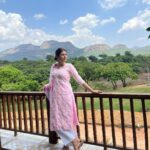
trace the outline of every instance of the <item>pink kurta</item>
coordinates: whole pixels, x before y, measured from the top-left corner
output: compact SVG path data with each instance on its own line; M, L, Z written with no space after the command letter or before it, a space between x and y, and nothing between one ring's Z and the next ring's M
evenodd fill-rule
M83 84L85 82L84 81L80 76L73 65L68 63L67 62L64 66L60 67L57 66L57 64L53 64L51 68L50 75L49 84L45 86L44 90L50 102L50 129L51 131L62 130L70 130L74 129L75 126L79 124L78 120L76 107L75 100L72 88L70 82L71 75L79 84Z

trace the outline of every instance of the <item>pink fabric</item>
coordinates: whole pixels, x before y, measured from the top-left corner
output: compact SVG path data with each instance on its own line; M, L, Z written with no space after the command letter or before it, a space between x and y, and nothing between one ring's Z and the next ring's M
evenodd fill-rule
M70 78L73 77L79 84L83 84L85 82L84 81L80 76L73 65L68 63L67 62L64 66L60 67L57 66L57 64L53 64L51 68L50 75L49 84L45 85L44 91L50 102L50 129L51 131L62 130L67 130L74 129L75 126L79 124L78 120L76 107L75 100L72 88L70 82Z

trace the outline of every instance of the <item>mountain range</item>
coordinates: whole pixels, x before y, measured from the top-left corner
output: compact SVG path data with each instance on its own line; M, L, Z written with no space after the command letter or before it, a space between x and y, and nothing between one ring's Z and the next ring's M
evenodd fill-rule
M52 41L44 41L41 45L37 46L30 44L24 44L17 46L13 48L7 49L0 52L0 60L7 60L11 61L20 60L24 58L31 60L45 59L47 55L54 55L56 49L60 47L62 47L66 49L68 53L69 57L89 56L92 55L97 57L101 54L114 55L117 53L124 54L125 51L129 51L133 54L135 55L139 54L146 55L150 55L150 44L149 46L141 47L129 48L125 45L123 44L119 44L112 47L106 44L96 44L88 46L83 48L79 48L75 46L70 42L61 42L50 40Z

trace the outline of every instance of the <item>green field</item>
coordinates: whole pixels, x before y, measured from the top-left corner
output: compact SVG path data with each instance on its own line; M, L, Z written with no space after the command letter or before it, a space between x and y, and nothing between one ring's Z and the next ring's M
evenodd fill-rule
M139 86L134 86L130 87L122 88L119 89L114 91L114 93L137 93L137 94L141 93L145 93L149 94L150 92L150 86L144 85L137 85ZM134 107L135 111L139 112L143 109L142 108L141 100L137 99L138 100L134 100ZM123 102L124 110L130 110L130 103L129 99L123 99ZM115 110L119 110L119 100L116 98L114 98L112 99L113 107ZM95 109L99 109L100 108L100 104L98 103L100 103L98 98L95 98L94 101L94 105ZM104 108L107 109L109 109L109 101L106 97L105 99L103 99ZM148 100L146 100L145 104L147 112L148 111L150 111L150 99ZM89 98L86 98L86 108L89 109L90 109L91 105L91 102ZM84 108L82 106L82 101L80 97L79 99L78 104L78 108L80 109ZM112 91L111 93L113 93Z
M126 87L124 88L120 88L117 90L116 91L116 92L127 93L149 93L150 95L150 84L144 85L146 84L142 85L139 85Z

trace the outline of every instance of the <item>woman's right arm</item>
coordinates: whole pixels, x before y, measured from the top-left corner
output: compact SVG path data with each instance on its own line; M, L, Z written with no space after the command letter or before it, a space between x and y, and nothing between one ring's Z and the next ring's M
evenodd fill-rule
M89 91L93 93L100 93L103 91L99 90L95 90L86 83L78 73L75 67L71 64L71 73L75 80L83 87Z
M84 87L84 88L93 93L102 93L102 91L100 90L95 90L91 87L85 82L81 85Z

